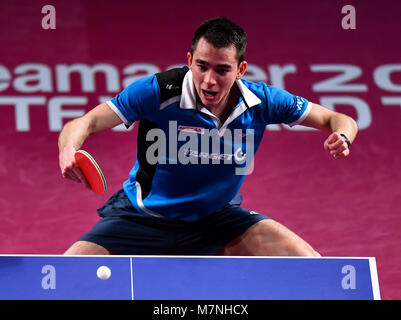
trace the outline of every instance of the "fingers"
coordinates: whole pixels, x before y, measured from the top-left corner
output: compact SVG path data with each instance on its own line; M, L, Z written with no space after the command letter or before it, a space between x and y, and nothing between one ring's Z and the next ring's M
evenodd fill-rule
M327 138L324 144L324 148L336 159L341 158L343 158L349 155L349 149L347 144L345 140L339 133L335 132L334 132Z
M91 189L89 183L79 167L75 162L72 168L71 167L71 171L72 180L83 184L87 189Z
M63 178L69 179L76 182L81 183L88 189L91 189L89 182L88 182L78 165L74 162L75 163L68 164L65 166L61 168L61 171Z
M339 150L333 151L330 152L332 156L336 159L343 158L349 155L349 150L348 148L342 151L337 151Z
M63 178L71 180L83 184L86 188L91 189L90 185L77 164L75 160L75 149L72 147L66 147L59 153L59 164Z

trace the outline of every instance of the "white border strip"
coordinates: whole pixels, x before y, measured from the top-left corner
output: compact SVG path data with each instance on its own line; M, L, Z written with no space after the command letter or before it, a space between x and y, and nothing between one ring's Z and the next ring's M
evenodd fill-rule
M133 277L133 269L132 258L130 258L130 270L131 274L130 272L131 278L131 299L134 300L134 292Z
M111 100L106 101L106 103L117 115L123 122L125 124L130 126L133 123L129 121L126 118L119 109L115 106Z
M341 256L331 256L315 257L293 256L220 256L210 255L212 256L204 255L166 255L75 255L53 254L0 254L0 257L4 256L5 257L66 257L64 258L73 257L107 257L111 258L118 257L130 258L141 257L148 258L146 257L157 258L214 258L218 259L233 258L241 258L266 259L328 259L362 259L364 260L375 259L375 257L363 257Z
M140 209L144 211L146 213L155 217L162 218L164 218L165 217L145 207L142 200L142 191L139 182L136 182L136 190L137 188L136 197L137 203Z
M379 283L378 276L376 260L374 257L370 257L369 259L369 263L371 279L372 284L373 298L375 300L381 300Z
M160 105L160 110L162 110L168 106L172 104L180 101L181 99L181 95L177 95L179 96L175 96L167 100L161 104Z
M305 110L299 119L287 125L290 127L292 127L296 125L301 124L308 115L310 112L312 108L312 103L310 102L308 102L308 104Z

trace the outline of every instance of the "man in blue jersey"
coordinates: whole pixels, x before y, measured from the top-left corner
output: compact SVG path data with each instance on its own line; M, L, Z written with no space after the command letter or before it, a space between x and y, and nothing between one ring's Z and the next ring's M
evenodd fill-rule
M346 115L332 111L284 90L242 79L247 67L244 57L246 46L246 34L240 26L225 18L216 18L204 22L196 31L193 38L191 50L187 55L188 67L174 69L137 80L109 101L100 104L85 115L66 124L59 136L59 161L63 177L88 185L74 160L74 154L89 136L123 123L127 126L139 121L137 148L137 160L122 188L114 194L98 212L102 219L66 251L66 254L172 254L207 255L219 254L232 255L285 255L316 256L320 255L307 242L278 222L264 215L241 208L241 196L237 193L245 177L252 169L252 158L258 148L267 124L285 123L291 126L298 124L331 131L323 146L335 159L349 156L349 148L358 131L355 121Z

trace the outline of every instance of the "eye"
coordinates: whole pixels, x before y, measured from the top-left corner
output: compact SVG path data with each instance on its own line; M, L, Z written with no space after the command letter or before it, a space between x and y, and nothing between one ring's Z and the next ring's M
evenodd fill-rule
M226 69L217 69L216 72L220 75L224 75L229 71Z
M199 70L203 72L207 71L207 67L203 65L198 65Z

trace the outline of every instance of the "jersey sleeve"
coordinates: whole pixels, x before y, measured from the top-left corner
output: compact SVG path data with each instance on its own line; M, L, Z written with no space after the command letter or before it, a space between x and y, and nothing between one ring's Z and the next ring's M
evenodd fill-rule
M288 91L278 88L267 86L267 101L266 116L267 124L275 124L284 123L292 127L293 126L302 122L306 117L309 113L311 108L311 102L304 98L290 93Z
M109 106L120 118L126 126L129 126L136 121L146 118L150 120L152 119L152 115L159 109L160 91L155 75L139 79L128 86L113 98L106 102Z

